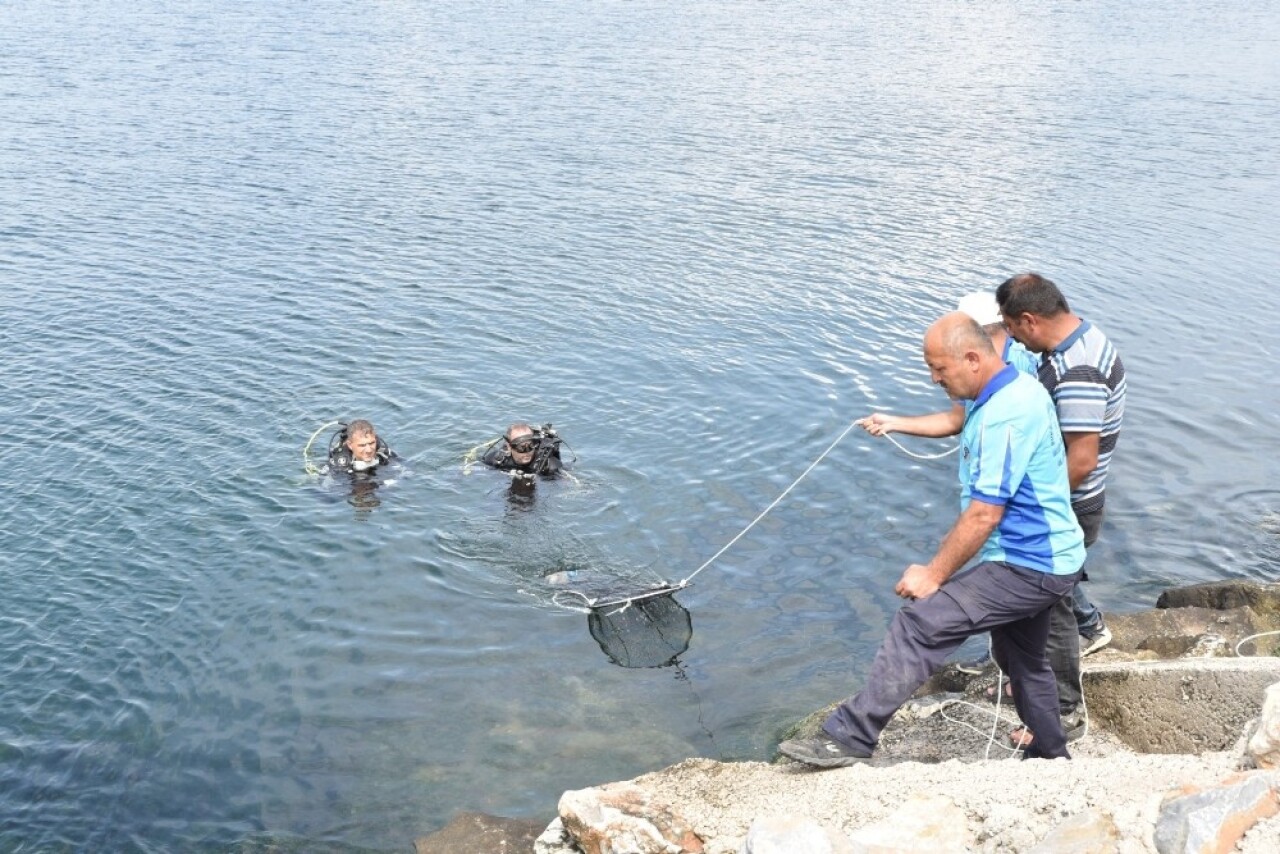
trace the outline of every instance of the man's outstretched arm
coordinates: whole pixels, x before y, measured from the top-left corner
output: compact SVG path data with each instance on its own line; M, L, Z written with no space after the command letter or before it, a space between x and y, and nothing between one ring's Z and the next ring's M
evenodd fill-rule
M918 416L897 416L885 413L875 413L856 422L872 435L880 436L893 432L932 438L941 438L956 435L961 431L964 421L964 408L962 404L956 403L950 411L939 412Z

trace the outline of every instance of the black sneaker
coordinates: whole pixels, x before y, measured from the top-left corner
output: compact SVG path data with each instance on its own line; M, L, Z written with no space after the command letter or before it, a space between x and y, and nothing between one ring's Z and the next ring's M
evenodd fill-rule
M1084 736L1088 728L1087 718L1078 710L1061 717L1062 728L1067 742L1073 742Z
M1081 657L1088 656L1106 647L1112 640L1112 635L1106 625L1100 623L1098 628L1095 633L1081 635L1081 649L1080 653Z
M779 753L791 759L809 765L822 768L845 767L870 762L870 754L846 746L821 733L817 737L806 739L794 739L781 742L778 747Z

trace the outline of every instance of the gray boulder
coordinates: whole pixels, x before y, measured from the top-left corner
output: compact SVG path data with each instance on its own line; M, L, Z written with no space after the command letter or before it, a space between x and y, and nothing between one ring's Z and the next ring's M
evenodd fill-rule
M1255 772L1221 786L1174 797L1163 803L1154 832L1154 843L1159 854L1207 854L1232 851L1245 833L1260 820L1280 813L1280 801L1277 797L1275 776L1265 772Z

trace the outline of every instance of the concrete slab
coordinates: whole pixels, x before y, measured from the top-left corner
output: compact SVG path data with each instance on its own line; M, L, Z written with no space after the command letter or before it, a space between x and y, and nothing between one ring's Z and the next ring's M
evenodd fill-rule
M1085 665L1084 686L1091 718L1137 752L1194 754L1230 749L1243 734L1246 723L1259 715L1267 686L1280 682L1280 658L1214 658Z

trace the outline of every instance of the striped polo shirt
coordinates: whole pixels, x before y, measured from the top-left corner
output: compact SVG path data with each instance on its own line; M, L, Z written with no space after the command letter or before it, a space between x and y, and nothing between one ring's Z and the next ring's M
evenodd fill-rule
M1066 576L1079 570L1085 558L1083 534L1072 510L1064 444L1053 403L1036 379L1008 364L983 389L974 401L966 401L959 467L962 510L973 500L1005 507L1000 522L979 551L979 561L1003 561L1032 570Z
M1120 434L1126 390L1125 370L1119 354L1106 336L1088 321L1082 320L1076 330L1042 358L1038 377L1055 402L1062 433L1099 433L1098 465L1072 493L1072 503L1076 513L1082 515L1100 510L1104 504L1104 490L1107 471Z

